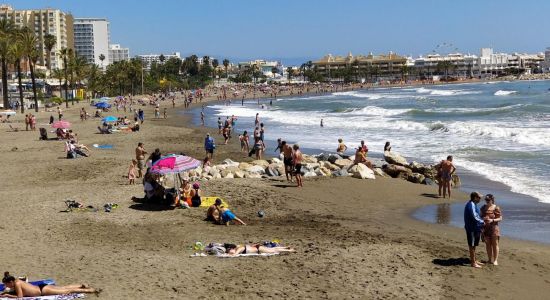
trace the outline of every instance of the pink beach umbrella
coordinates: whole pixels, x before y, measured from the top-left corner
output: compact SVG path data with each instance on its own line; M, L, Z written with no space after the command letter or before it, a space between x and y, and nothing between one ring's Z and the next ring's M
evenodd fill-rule
M151 173L164 175L165 174L175 174L183 172L197 168L201 163L200 161L188 156L178 155L169 155L161 158L152 165L150 171Z
M61 121L57 121L52 124L53 129L54 128L58 128L65 129L72 127L71 126L70 122L62 120Z

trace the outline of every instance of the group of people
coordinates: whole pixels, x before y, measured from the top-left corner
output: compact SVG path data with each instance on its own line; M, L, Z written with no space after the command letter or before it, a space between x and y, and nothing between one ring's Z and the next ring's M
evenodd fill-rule
M295 177L296 181L298 187L303 187L303 177L302 170L303 155L298 144L290 145L284 140L278 138L278 145L275 151L279 150L283 157L283 161L285 173L285 176L288 182L293 182L293 177Z
M498 265L500 231L499 224L503 219L502 212L499 206L496 205L495 198L492 194L482 195L478 192L471 192L470 199L467 203L464 210L464 221L467 238L471 266L475 268L481 268L484 264L476 258L476 248L479 244L480 239L485 243L488 258L487 263L494 265ZM483 198L486 203L479 209L477 205Z
M31 113L25 115L25 127L27 132L30 128L30 130L35 131L36 129L36 116Z
M206 214L206 220L215 223L215 224L230 225L230 223L235 222L242 225L247 225L239 218L228 208L224 207L223 203L221 199L217 198L214 204L209 207Z

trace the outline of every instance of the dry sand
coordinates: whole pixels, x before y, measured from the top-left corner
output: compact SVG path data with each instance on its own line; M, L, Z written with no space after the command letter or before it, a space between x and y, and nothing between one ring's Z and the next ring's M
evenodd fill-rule
M468 267L467 247L463 230L443 225L427 224L413 219L408 215L417 207L449 200L433 199L434 188L410 183L396 179L361 180L349 178L332 179L328 178L307 179L302 190L277 179L233 179L212 181L202 184L206 194L224 197L233 209L249 226L216 226L203 221L205 211L201 209L164 210L132 203L130 197L143 195L142 185L127 186L125 176L137 142L142 141L149 152L158 147L165 153L169 151L182 152L200 158L204 155L202 146L205 129L192 127L188 118L177 115L171 107L168 120L151 120L152 108L146 107L146 122L139 133L97 134L97 120L79 122L78 115L79 104L64 112L83 144L114 144L113 150L94 150L90 158L65 160L63 141L38 141L38 132L8 132L7 124L0 124L1 181L0 198L1 231L0 254L0 270L20 275L29 275L31 279L54 278L60 284L86 282L103 289L101 299L252 299L256 298L323 299L463 299L472 297L502 299L548 299L547 292L550 288L550 250L548 246L502 238L500 267L487 266L480 270ZM299 250L296 254L232 259L189 258L193 242L256 242L277 239ZM112 212L63 212L65 199L71 199L100 208L106 202L116 202L121 206ZM235 138L229 146L219 145L215 156L218 162L228 157L243 161ZM38 118L39 127L50 128L44 124L51 113L39 112ZM466 202L466 194L456 193L454 201ZM256 212L262 208L267 214L264 218L257 217ZM480 246L478 253L485 260L484 250ZM16 121L21 122L23 116L17 115Z

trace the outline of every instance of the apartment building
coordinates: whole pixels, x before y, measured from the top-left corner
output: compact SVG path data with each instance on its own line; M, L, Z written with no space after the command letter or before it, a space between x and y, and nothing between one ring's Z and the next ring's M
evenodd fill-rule
M74 48L73 19L72 15L57 9L47 8L43 9L17 10L8 5L0 5L0 19L9 19L18 27L28 27L34 32L39 41L39 45L41 54L38 60L38 65L46 66L48 55L51 60L51 69L63 68L63 63L58 54L62 48ZM48 33L56 37L56 44L49 54L44 45L44 38Z
M163 57L165 62L171 58L176 58L181 59L180 52L175 52L171 54L155 54L137 55L136 57L142 61L145 69L150 70L152 63L163 63L163 61L161 61L161 56Z
M391 80L400 78L404 68L407 64L407 58L391 52L386 54L375 55L371 53L367 55L361 55L353 56L351 52L346 56L335 56L328 54L319 60L312 62L320 74L327 78L332 78L342 70L348 68L355 69L356 73L373 75L378 79L382 79Z
M74 18L74 45L75 53L80 56L85 57L89 63L92 63L104 68L110 64L109 52L110 36L110 24L108 20L103 18Z
M121 61L128 61L130 58L130 53L129 48L124 48L123 46L122 48L120 44L111 44L109 47L109 57L110 63L113 63Z

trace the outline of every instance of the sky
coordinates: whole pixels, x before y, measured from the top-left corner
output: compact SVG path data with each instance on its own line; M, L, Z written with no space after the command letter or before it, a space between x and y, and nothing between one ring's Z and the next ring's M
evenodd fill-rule
M458 52L478 54L481 47L492 47L497 52L541 52L550 45L550 18L546 16L550 9L550 1L520 0L376 0L315 0L155 0L14 0L6 3L17 9L41 8L50 7L72 13L75 17L104 17L110 20L111 42L130 48L131 55L180 52L183 56L194 54L239 60L260 58L275 59L296 63L317 59L329 53L336 55L379 53L395 52L399 54L416 56L431 53L435 50L441 53Z

